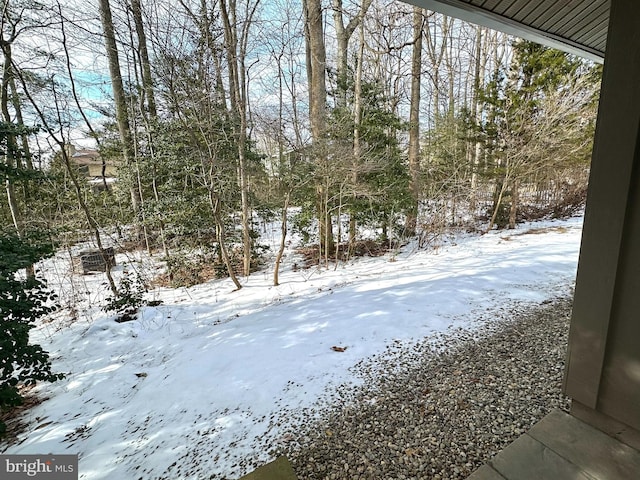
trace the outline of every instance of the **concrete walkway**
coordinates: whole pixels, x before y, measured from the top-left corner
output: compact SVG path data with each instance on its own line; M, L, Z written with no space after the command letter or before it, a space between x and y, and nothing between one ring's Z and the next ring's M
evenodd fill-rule
M286 457L281 456L273 461L242 477L240 480L298 480Z
M539 422L527 433L520 437L486 464L471 475L467 480L640 480L640 452L596 429L574 417L556 409Z

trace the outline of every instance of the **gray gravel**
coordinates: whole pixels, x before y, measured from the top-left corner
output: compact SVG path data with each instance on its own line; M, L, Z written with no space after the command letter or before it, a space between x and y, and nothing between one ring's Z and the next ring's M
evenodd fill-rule
M286 454L300 480L329 479L453 479L464 478L523 433L554 408L568 409L569 403L561 391L571 304L571 298L558 298L537 306L518 306L492 313L493 319L475 331L457 330L411 346L391 346L384 354L361 363L354 369L354 374L365 379L360 387L344 386L336 391L326 406L304 412L286 436L292 440L278 447L272 454Z

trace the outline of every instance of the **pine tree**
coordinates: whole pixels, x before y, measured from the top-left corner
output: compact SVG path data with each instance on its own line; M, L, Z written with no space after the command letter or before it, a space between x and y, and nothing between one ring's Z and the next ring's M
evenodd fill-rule
M489 114L483 126L486 142L485 147L492 160L492 168L488 171L495 181L494 198L489 226L515 228L520 201L520 188L523 183L533 184L541 177L555 171L565 172L567 167L575 164L588 165L591 137L587 134L595 116L593 99L598 85L591 71L593 67L584 61L565 53L527 41L518 41L513 44L513 56L508 75L497 74L484 93L484 100L488 106Z
M337 94L347 98L347 106L339 106L333 109L329 121L329 135L332 154L342 160L333 162L342 169L336 176L341 182L336 181L332 198L340 199L344 196L347 203L345 210L357 221L351 224L377 228L381 230L380 241L387 242L390 238L390 229L404 229L403 221L412 206L412 197L409 184L410 180L407 160L401 153L397 138L398 132L406 131L408 125L385 107L386 103L380 86L374 82L363 82L360 87L360 97L361 110L358 128L359 157L348 160L353 155L351 147L354 141L354 120L350 110L350 105L354 95L355 82L351 81L344 86L348 90ZM350 238L355 239L355 232L351 232ZM336 190L342 187L342 193Z

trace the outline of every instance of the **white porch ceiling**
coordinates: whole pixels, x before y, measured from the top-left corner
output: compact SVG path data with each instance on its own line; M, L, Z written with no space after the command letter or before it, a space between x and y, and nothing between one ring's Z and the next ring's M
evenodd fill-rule
M534 41L582 56L601 63L605 54L611 0L404 0L410 3L434 11Z

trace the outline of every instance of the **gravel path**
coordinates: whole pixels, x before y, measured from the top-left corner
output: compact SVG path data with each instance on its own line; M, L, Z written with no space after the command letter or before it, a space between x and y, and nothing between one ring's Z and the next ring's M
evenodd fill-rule
M523 433L554 408L568 409L568 401L561 391L571 304L571 298L558 298L539 306L515 306L508 311L503 310L485 326L473 331L455 331L416 345L391 348L384 354L357 365L354 373L364 378L363 386L339 388L328 403L335 406L304 412L294 428L284 437L290 440L271 453L288 455L299 480L330 479L419 479L455 479L464 478Z

